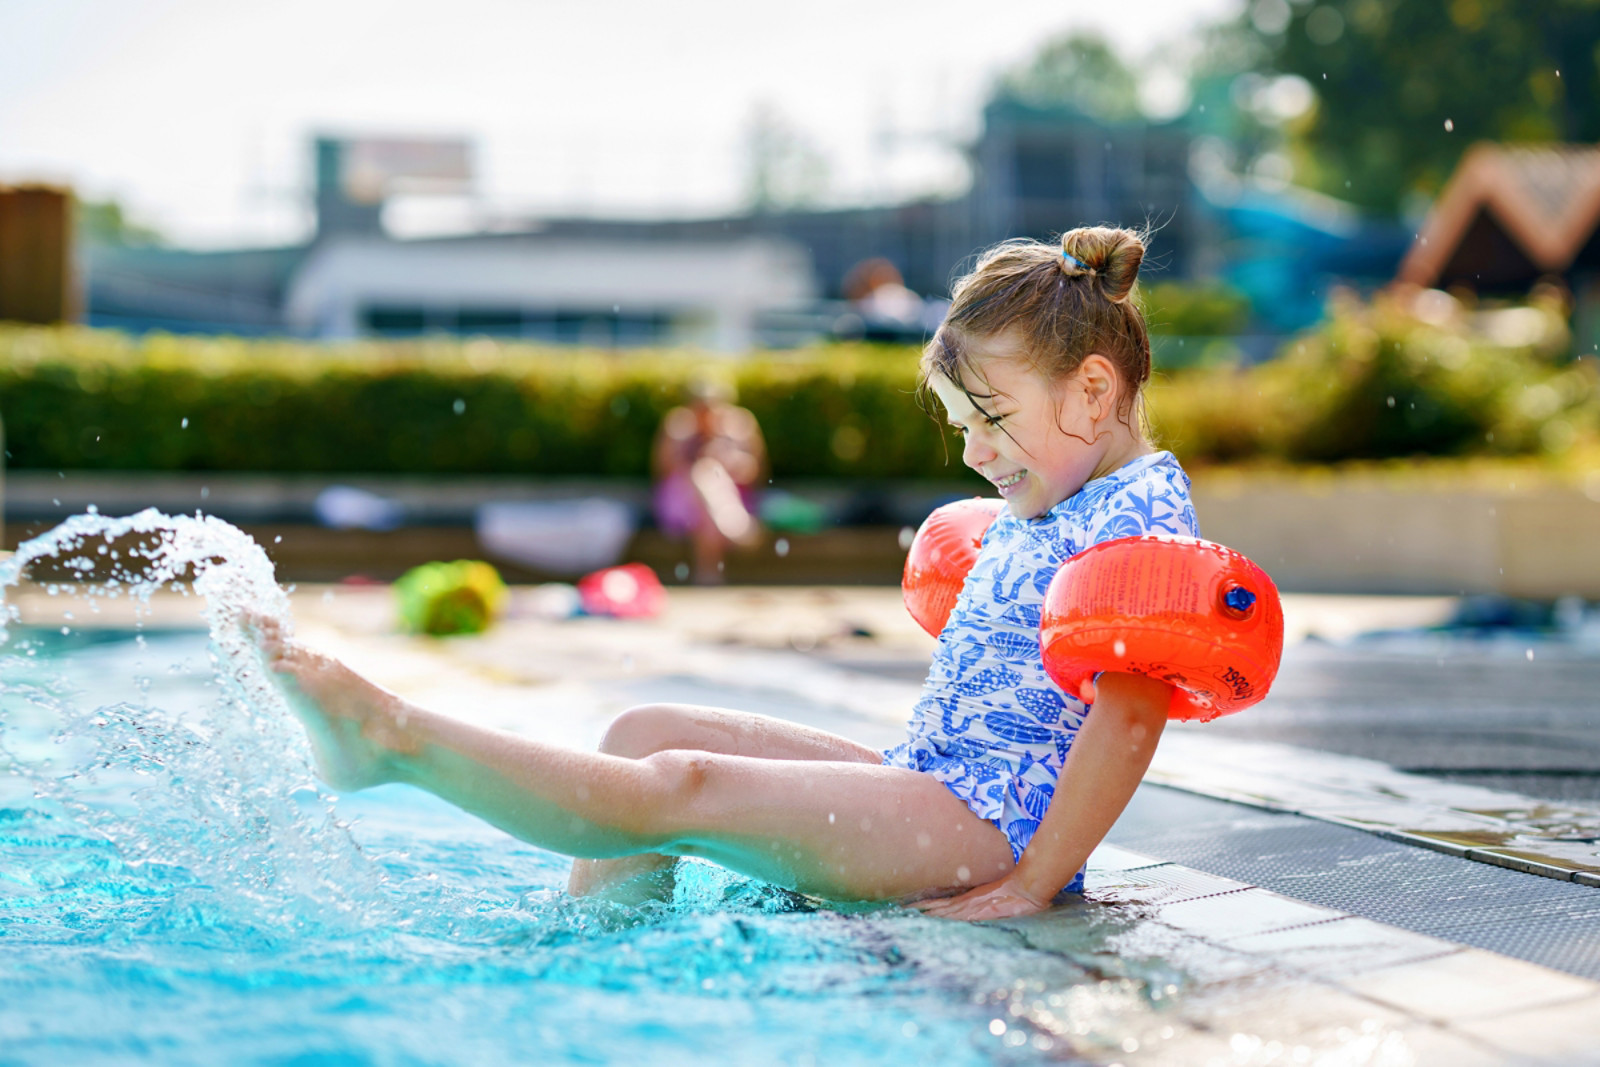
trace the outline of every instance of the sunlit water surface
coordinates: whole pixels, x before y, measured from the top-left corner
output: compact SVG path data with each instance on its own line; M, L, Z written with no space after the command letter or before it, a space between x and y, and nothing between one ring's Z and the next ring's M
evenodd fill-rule
M1184 978L1163 960L1132 960L1114 948L1121 915L1088 904L1063 920L1074 933L1043 952L1011 929L940 922L900 908L832 909L702 863L684 863L673 903L637 909L568 899L561 891L569 861L510 838L423 793L395 785L335 799L312 776L302 736L236 625L245 608L285 616L288 606L259 547L224 522L146 514L122 521L82 515L0 564L0 587L11 587L34 562L80 579L60 624L23 626L8 606L0 667L0 1061L7 1063L205 1062L276 1063L594 1062L963 1063L1057 1061L1118 1046ZM82 629L85 598L147 598L155 584L182 578L206 598L209 634Z

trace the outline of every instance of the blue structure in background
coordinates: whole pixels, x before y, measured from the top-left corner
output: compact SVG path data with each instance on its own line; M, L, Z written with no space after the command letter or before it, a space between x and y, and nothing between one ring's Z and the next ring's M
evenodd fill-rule
M1254 317L1270 332L1291 333L1320 321L1330 289L1341 283L1371 288L1393 278L1413 234L1402 223L1363 217L1341 202L1289 186L1277 191L1258 186L1245 187L1225 199L1198 194L1196 199L1213 218L1220 245L1221 279L1248 296Z

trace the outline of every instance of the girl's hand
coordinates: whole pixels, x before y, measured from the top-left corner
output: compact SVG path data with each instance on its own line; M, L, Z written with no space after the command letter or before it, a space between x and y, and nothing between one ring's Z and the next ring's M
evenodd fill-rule
M1041 901L1025 891L1013 878L1008 877L972 889L958 896L916 902L912 906L927 914L939 917L967 921L1010 918L1038 913L1049 909L1050 901Z

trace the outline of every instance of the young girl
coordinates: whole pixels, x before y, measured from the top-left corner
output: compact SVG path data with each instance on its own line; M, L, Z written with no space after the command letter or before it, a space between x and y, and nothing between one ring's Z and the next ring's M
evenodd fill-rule
M1154 753L1172 692L1166 684L1140 675L1107 673L1082 694L1063 693L1043 672L1038 637L1042 599L1051 578L1068 557L1099 541L1150 532L1198 535L1186 477L1170 454L1151 450L1141 430L1140 388L1149 376L1149 345L1142 317L1129 299L1145 249L1138 235L1121 229L1085 228L1066 233L1059 247L1014 240L989 251L956 287L947 317L923 355L922 376L963 440L963 461L992 482L1007 505L990 529L943 632L905 743L885 753L820 730L752 714L688 705L648 705L627 710L610 727L597 754L578 752L471 725L409 704L332 660L287 641L272 622L259 622L263 648L309 732L321 775L341 790L400 780L430 791L529 842L576 857L569 890L632 899L670 893L674 857L700 856L750 876L824 898L904 900L936 915L962 919L1000 918L1043 911L1060 892L1081 890L1083 864L1129 801Z

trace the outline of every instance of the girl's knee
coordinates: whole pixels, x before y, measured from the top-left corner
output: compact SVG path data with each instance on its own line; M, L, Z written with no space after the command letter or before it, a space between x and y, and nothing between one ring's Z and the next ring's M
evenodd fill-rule
M682 747L688 721L682 706L669 704L645 704L628 708L610 724L599 745L599 750L607 754L636 759L645 757L675 747Z
M705 752L682 749L667 749L639 758L639 771L643 776L645 801L635 815L640 824L631 828L647 837L668 839L692 827L714 773L717 757Z

